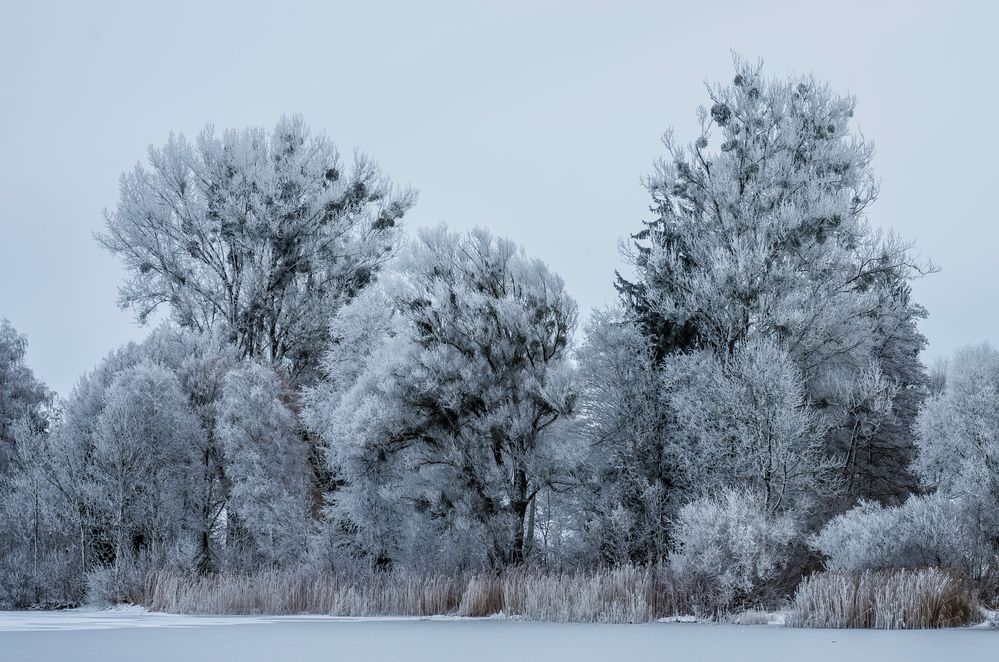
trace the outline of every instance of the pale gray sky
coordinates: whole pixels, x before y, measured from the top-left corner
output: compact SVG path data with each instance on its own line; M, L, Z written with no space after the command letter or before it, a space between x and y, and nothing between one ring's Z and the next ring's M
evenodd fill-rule
M658 138L671 125L684 140L695 135L695 107L704 101L703 81L731 78L730 49L765 60L769 75L811 72L858 97L857 127L879 147L875 165L884 185L871 219L910 238L944 270L916 285L916 296L931 312L922 329L931 341L930 358L967 343L999 340L995 256L999 235L994 188L999 185L995 32L999 14L992 2L583 2L215 2L4 2L0 14L0 311L30 340L29 361L39 375L62 395L109 350L147 333L115 306L122 270L91 238L117 197L118 177L172 130L195 135L208 121L218 126L273 125L282 114L302 113L313 128L327 132L347 155L357 146L375 158L396 181L421 190L409 224L484 225L519 242L562 274L583 310L613 301L613 270L621 266L616 240L637 229L649 203L639 180L662 150Z

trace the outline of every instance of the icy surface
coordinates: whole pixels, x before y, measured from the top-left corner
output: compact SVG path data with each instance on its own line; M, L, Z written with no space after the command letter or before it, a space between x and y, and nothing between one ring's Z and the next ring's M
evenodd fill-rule
M112 662L137 660L190 662L194 660L261 662L270 660L396 662L508 662L519 659L570 660L576 662L623 660L638 662L657 660L748 662L876 660L880 662L992 659L999 647L999 631L986 627L931 631L808 630L766 626L683 623L663 623L640 625L553 624L491 619L340 619L325 617L207 617L160 614L130 609L114 611L0 612L0 660L64 660Z

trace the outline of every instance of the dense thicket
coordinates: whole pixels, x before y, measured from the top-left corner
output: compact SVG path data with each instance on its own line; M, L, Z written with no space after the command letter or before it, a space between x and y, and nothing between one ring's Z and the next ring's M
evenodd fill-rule
M466 585L430 583L454 610L477 614L507 600L585 585L617 606L624 586L645 592L625 613L659 613L654 592L669 584L672 603L715 612L785 598L811 567L858 573L937 565L957 568L984 588L996 571L999 534L992 507L999 495L999 354L987 347L967 350L931 378L918 358L926 342L916 326L925 313L911 298L910 281L928 270L898 238L869 226L865 213L877 194L871 146L851 131L855 103L812 78L768 80L759 67L737 61L734 81L710 88L696 139L685 148L666 134L667 154L646 181L653 213L625 252L634 272L618 276L619 304L592 314L575 346L577 308L558 275L512 242L480 229L457 233L440 226L402 238L400 224L414 194L397 191L366 158L344 170L329 139L310 133L300 119L282 120L274 130L205 131L194 144L176 136L122 179L120 199L100 239L129 269L120 299L144 318L163 304L172 317L142 340L110 353L57 407L24 364L24 340L4 322L0 332L0 603L20 605L141 599L148 587L176 586L193 596L217 586L243 587L248 573L300 587L302 576L368 583L379 606L388 587L422 585L443 573L471 573ZM544 592L523 592L524 567L543 569ZM339 590L315 593L320 603L343 598Z

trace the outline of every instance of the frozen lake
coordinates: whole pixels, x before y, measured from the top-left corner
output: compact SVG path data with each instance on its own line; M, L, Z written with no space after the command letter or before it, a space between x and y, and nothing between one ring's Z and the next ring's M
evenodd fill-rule
M804 630L778 627L680 623L632 625L555 624L500 620L398 619L351 620L322 617L216 617L182 616L125 611L98 612L73 610L60 612L0 612L0 661L33 662L73 660L79 662L171 661L260 662L272 660L362 662L516 662L529 659L586 661L661 661L790 662L855 661L904 662L999 659L999 630L983 627L936 631Z

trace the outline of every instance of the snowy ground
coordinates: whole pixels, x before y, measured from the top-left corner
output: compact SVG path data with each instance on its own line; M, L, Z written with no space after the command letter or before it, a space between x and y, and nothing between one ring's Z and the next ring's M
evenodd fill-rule
M994 659L999 649L999 630L983 627L936 631L801 630L781 627L680 623L637 625L551 624L501 620L409 619L339 619L324 617L205 617L156 614L133 610L96 612L75 610L59 612L0 612L0 660L34 662L62 660L113 662L138 660L194 662L198 660L252 662L276 660L362 662L507 662L524 659L588 661L706 661L745 662L756 661L892 661L981 660Z

